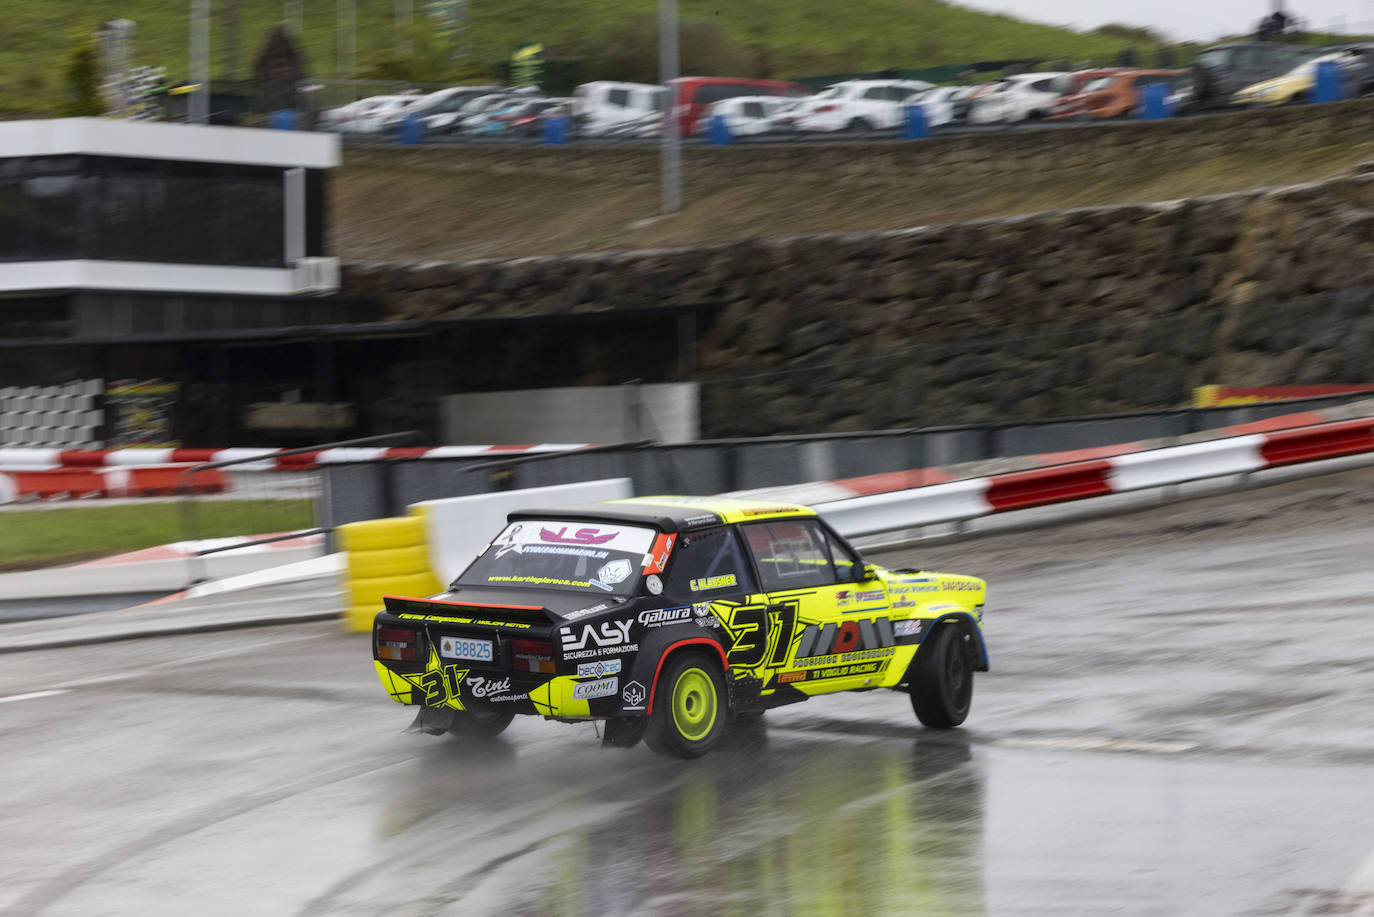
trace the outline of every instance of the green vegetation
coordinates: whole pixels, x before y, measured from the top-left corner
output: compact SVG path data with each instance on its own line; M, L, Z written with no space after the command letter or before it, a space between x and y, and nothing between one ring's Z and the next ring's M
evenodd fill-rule
M751 0L730 4L701 0L681 0L683 72L789 77L895 68L909 69L982 60L1025 58L1108 61L1129 45L1145 56L1155 50L1140 43L1151 36L1127 30L1083 33L987 13L934 0L857 0L858 6L810 0ZM453 42L463 54L437 60L422 0L415 2L416 34L404 37L395 24L393 0L356 0L356 75L413 72L433 80L495 77L516 43L542 41L551 57L581 61L581 79L656 75L656 0L506 0L499 4L471 3L471 27ZM138 23L136 63L165 67L173 81L186 77L190 0L0 0L6 40L0 44L0 106L19 111L55 111L64 97L72 24L127 18ZM212 46L215 78L248 78L254 57L284 13L282 0L213 0ZM312 77L337 77L337 4L302 1L305 58ZM412 54L398 52L403 37L411 38Z
M107 556L175 542L192 537L183 526L181 501L172 500L133 504L88 505L47 508L15 508L0 513L0 571L28 569ZM313 526L312 505L308 499L286 500L216 500L196 504L197 536L204 538L290 531Z

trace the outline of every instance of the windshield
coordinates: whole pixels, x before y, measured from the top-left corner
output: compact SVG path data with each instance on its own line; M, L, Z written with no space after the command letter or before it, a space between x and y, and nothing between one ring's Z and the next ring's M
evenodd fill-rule
M1090 81L1082 89L1083 92L1091 92L1104 90L1109 88L1117 77L1109 76L1107 77L1100 77Z
M653 529L611 524L556 520L522 520L510 524L458 578L457 585L508 586L553 589L600 594L632 595L637 588L644 561L657 533Z

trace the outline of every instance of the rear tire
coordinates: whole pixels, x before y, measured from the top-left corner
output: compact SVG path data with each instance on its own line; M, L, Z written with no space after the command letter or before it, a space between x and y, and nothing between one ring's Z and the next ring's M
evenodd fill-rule
M665 666L655 687L654 708L650 715L643 742L657 754L681 758L696 758L705 754L718 743L723 733L727 715L725 686L718 661L700 652L690 651L673 656Z
M945 625L935 632L934 637L920 647L912 666L909 684L911 705L919 721L928 728L945 729L955 727L964 722L970 710L973 690L973 672L965 637L957 626Z
M857 118L850 121L846 128L849 133L868 133L874 130L873 126L866 120L862 118Z
M494 738L503 732L511 723L515 715L513 711L504 711L497 709L480 708L454 711L452 724L447 732L456 738L469 740Z

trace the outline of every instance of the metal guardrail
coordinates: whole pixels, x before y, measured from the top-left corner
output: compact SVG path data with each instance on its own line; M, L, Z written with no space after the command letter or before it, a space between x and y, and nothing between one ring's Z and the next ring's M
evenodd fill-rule
M418 431L403 431L329 443L194 465L181 471L177 479L176 493L181 496L181 516L184 541L201 541L202 532L198 507L201 502L193 496L193 483L197 474L220 469L274 462L279 459L329 449L370 446L423 444L426 437ZM276 533L253 539L215 547L198 549L188 556L188 575L190 584L202 583L206 577L205 557L225 551L280 542L315 535L330 536L335 525L330 503L322 485L322 477L318 472L291 472L292 479L308 481L304 487L313 493L315 526L286 533ZM375 462L380 471L377 480L384 488L389 480L389 459L382 459ZM395 508L395 493L393 489L388 496Z

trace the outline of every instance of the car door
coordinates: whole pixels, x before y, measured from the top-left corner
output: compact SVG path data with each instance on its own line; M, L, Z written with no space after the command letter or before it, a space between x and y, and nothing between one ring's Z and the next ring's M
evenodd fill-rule
M862 583L863 562L814 518L790 518L741 525L741 529L767 601L768 637L765 653L767 675L776 677L775 684L807 682L807 694L855 687L855 680L880 675L895 650L886 585L876 578Z

